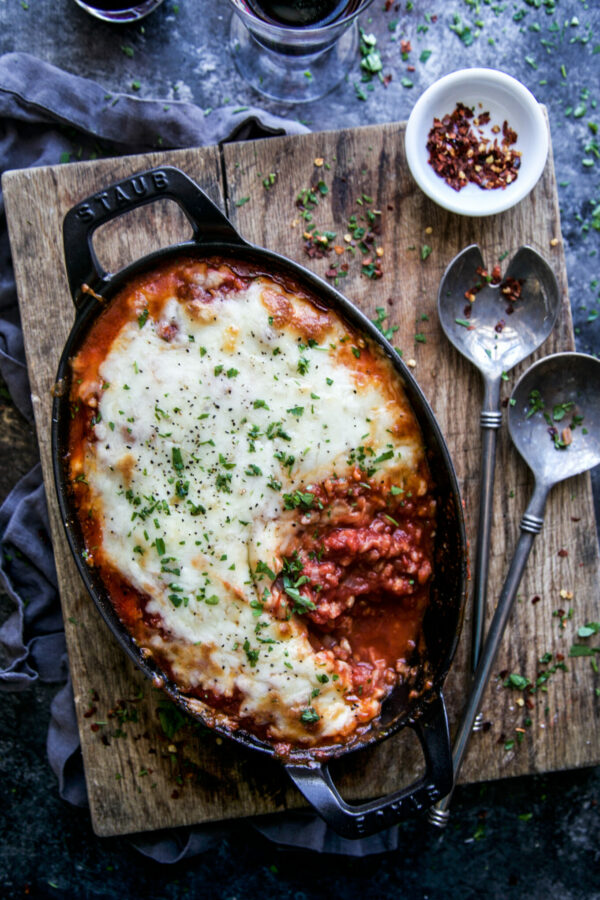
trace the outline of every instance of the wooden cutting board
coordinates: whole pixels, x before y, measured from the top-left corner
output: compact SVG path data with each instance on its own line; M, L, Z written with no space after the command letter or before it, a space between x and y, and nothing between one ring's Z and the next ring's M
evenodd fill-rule
M175 164L197 181L226 212L244 237L295 259L324 275L333 260L348 259L349 271L340 288L373 319L381 306L398 329L395 337L433 407L448 442L464 493L470 538L473 543L476 524L480 446L479 413L482 391L478 374L446 343L434 312L439 281L449 260L468 243L478 242L489 265L526 242L542 252L555 270L564 301L559 321L538 356L574 347L552 158L534 192L515 209L487 219L459 218L435 206L418 190L406 168L402 123L357 129L65 165L5 173L3 183L70 660L93 825L98 835L112 835L300 808L304 802L276 763L245 752L204 730L184 725L119 649L81 585L64 536L55 499L50 450L51 391L60 353L74 318L62 256L62 218L73 204L113 182L155 165ZM595 618L600 571L589 475L559 485L552 494L542 535L537 539L496 668L536 680L544 653L567 655L578 627ZM586 658L568 660L568 671L559 671L522 707L523 695L503 686L503 678L494 678L485 697L484 714L489 730L474 736L460 780L468 782L600 763L600 679ZM319 230L334 230L341 246L350 215L363 215L367 207L380 210L383 278L369 281L349 254L310 260L305 253L296 195L321 181L325 184L313 216ZM188 236L191 229L174 203L165 200L124 217L98 231L94 242L102 263L113 271L138 256ZM385 794L414 779L423 766L414 738L408 732L332 766L344 796L353 800ZM502 429L499 440L489 597L497 597L518 535L518 525L532 487L531 477ZM451 723L456 724L466 691L470 622L468 610L460 647L445 688ZM509 374L505 397L525 366ZM572 618L560 618L555 611L573 608Z

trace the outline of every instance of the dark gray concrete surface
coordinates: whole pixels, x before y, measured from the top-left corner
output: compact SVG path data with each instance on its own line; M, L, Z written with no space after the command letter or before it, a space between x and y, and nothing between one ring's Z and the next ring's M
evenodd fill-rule
M387 88L375 81L365 103L357 99L354 84L360 81L359 58L346 82L321 101L293 108L264 100L240 81L227 50L230 10L224 0L168 0L140 26L114 27L93 20L70 0L0 0L0 52L24 50L105 85L108 91L132 91L140 96L192 101L204 109L255 104L305 122L313 130L405 119L421 91L438 77L466 64L497 67L521 79L548 108L559 187L563 231L578 349L596 354L600 351L600 262L600 137L595 134L600 121L600 3L596 0L438 0L393 3L388 11L376 0L360 24L377 36L385 73L393 76ZM0 712L0 897L155 898L342 898L542 898L572 900L600 898L599 770L583 770L458 789L451 823L443 838L415 823L403 826L399 852L364 861L322 857L276 849L239 824L217 852L168 868L146 861L122 839L99 840L91 831L88 814L62 803L45 755L45 738L54 688L42 685L18 695L4 695ZM0 390L0 500L35 457L35 438ZM411 40L412 50L407 61L401 59L400 40ZM426 62L419 60L423 50L432 50Z

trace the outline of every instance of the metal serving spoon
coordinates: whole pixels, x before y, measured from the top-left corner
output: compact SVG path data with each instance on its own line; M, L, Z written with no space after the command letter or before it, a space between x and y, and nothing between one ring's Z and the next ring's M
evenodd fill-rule
M474 677L471 692L453 745L453 767L455 780L461 767L470 735L501 641L535 536L542 530L546 500L551 488L560 481L588 470L600 464L600 361L588 355L570 352L552 355L537 362L524 374L515 387L510 403L508 417L509 432L517 449L535 476L535 488L520 525L521 533L482 652ZM450 794L429 811L429 821L439 827L445 827L449 817Z
M477 269L485 265L478 245L470 245L451 261L441 282L438 297L438 313L443 330L456 349L479 369L483 377L484 393L480 424L483 431L482 438L480 501L475 564L473 576L473 633L471 653L471 668L475 672L482 648L486 605L497 430L501 427L500 388L502 379L508 371L536 350L550 334L558 315L561 299L556 279L547 262L532 247L522 246L511 260L501 284L493 285L476 275ZM520 298L513 303L502 292L502 287L510 278L522 281ZM474 294L475 300L471 302L464 296L479 283L484 282Z

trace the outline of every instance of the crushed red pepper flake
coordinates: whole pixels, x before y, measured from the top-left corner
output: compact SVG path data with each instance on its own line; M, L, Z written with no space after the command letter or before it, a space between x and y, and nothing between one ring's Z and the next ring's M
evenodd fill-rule
M517 180L521 161L521 152L511 148L518 136L505 120L502 126L502 141L498 144L498 137L491 141L485 137L481 127L490 121L489 112L483 112L474 119L474 112L463 103L458 102L453 112L440 119L434 118L426 146L429 153L429 163L437 174L452 188L458 192L470 183L477 184L482 190L503 189ZM493 126L492 131L499 135L501 127ZM479 133L474 130L475 125Z
M469 302L463 311L467 319L470 315L470 305L474 303L478 293L488 284L499 285L499 290L502 297L507 303L505 311L510 316L514 311L514 303L521 299L522 289L525 280L507 276L502 282L500 266L495 264L490 275L485 268L479 266L476 271L477 279L476 283L465 292L464 296ZM496 333L501 333L506 323L501 318L495 326Z
M500 291L504 298L504 299L508 301L508 305L506 308L506 313L510 315L514 312L514 308L513 303L521 299L522 287L524 283L524 279L516 279L511 277L507 277L500 286Z

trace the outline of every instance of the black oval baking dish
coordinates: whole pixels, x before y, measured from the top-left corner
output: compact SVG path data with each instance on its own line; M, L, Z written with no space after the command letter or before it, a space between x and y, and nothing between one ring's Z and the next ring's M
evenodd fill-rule
M297 750L281 761L293 781L319 814L339 833L351 839L367 835L425 809L449 792L453 782L450 741L442 688L456 648L462 623L467 582L467 547L461 500L449 452L434 416L412 374L375 326L337 290L303 267L271 251L253 245L242 238L219 209L188 176L173 167L161 167L137 174L110 186L74 206L64 219L64 241L66 268L76 311L75 321L61 357L56 380L61 387L54 399L52 429L54 475L62 519L77 568L98 610L123 649L147 676L160 682L168 696L189 714L187 700L141 651L117 616L107 591L97 572L85 562L85 547L69 483L67 462L70 413L70 360L76 354L92 323L115 295L133 277L160 262L182 255L200 258L211 256L229 257L258 267L279 277L292 279L382 349L399 377L421 427L434 484L438 510L434 568L429 605L422 623L432 686L410 698L406 687L397 686L383 704L382 712L359 742L332 748L328 753ZM426 772L414 784L383 798L358 805L347 804L336 790L327 767L327 758L342 756L383 740L407 726L414 730L423 748ZM99 226L131 210L162 198L172 199L181 207L193 229L192 239L145 256L113 275L102 270L92 247L92 235ZM221 726L208 726L241 745L274 756L273 747L241 729L233 731Z

